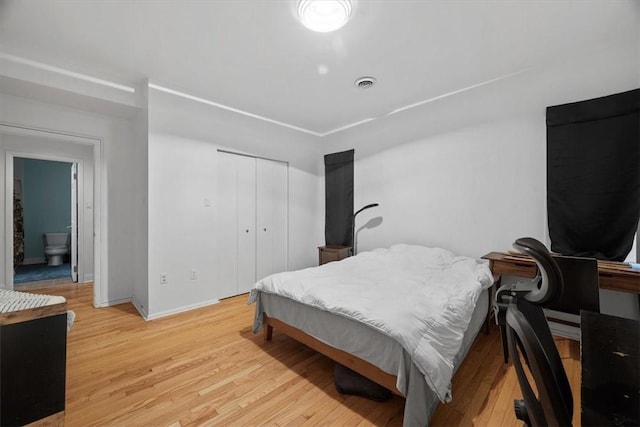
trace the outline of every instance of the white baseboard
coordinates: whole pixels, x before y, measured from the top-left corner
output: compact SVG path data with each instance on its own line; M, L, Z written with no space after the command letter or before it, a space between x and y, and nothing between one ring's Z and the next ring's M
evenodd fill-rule
M123 298L111 300L101 304L99 307L108 307L121 304L133 302L131 297L126 297L128 298Z
M79 276L78 281L84 283L89 282L93 282L94 280L94 274L92 273L90 274L84 274L84 278L81 279Z
M124 299L111 300L106 303L101 305L101 307L106 307L126 303L132 303L144 320L152 320L180 313L207 306L216 304L220 302L219 300L209 300L194 304L160 312L149 315L147 309L134 298L122 298Z
M548 309L543 309L550 329L553 335L562 337L577 341L580 341L580 316L575 314L560 312Z
M211 300L205 301L195 304L185 306L174 309L163 311L149 315L147 312L146 317L143 313L143 318L146 320L152 320L180 313L207 306L216 304L221 301L217 300ZM139 308L138 311L142 311Z
M580 341L581 339L580 330L579 326L572 326L560 323L553 322L553 321L549 319L548 324L551 331L552 335L558 336L570 339L576 341Z
M144 320L148 320L148 314L144 307L137 301L136 301L134 297L131 302L139 313L143 318Z

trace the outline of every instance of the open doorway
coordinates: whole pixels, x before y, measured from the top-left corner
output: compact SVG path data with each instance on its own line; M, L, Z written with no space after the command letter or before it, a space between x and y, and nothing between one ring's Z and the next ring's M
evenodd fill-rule
M4 154L5 161L0 163L0 176L4 176L4 211L0 210L0 223L4 223L4 247L0 247L0 259L3 265L2 271L4 275L0 280L0 288L14 290L14 258L13 223L14 157L39 159L70 163L77 163L78 171L77 189L78 283L93 283L94 299L94 307L105 306L108 299L106 287L101 286L108 271L106 259L106 242L101 236L106 233L106 223L100 220L104 217L102 166L103 161L102 146L102 138L73 134L68 132L0 123L0 149Z
M14 269L14 289L23 290L77 282L78 264L78 229L77 225L78 209L78 163L34 158L14 157L13 211Z

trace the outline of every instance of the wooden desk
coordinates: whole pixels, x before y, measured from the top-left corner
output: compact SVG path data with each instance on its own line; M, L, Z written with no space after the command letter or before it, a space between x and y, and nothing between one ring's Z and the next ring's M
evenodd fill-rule
M598 260L599 284L599 288L617 291L640 294L640 270L633 270L629 265L624 263ZM537 267L533 258L520 254L511 253L491 252L481 257L490 261L490 268L494 276L495 281L498 282L502 274L511 275L521 277L534 277L537 271Z
M640 321L626 319L582 310L581 315L581 423L583 427L592 426L640 426Z
M64 424L66 372L67 317L66 302L0 314L0 426L25 425L56 426Z

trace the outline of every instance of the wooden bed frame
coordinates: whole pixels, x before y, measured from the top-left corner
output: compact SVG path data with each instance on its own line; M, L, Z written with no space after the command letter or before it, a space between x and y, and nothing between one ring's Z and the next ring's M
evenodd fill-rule
M345 351L337 349L278 319L269 317L266 313L263 313L263 336L265 341L271 341L274 327L292 338L356 372L384 387L391 391L395 394L404 397L396 388L397 380L397 376L389 374L376 366ZM484 333L488 335L492 312L492 308L491 301L493 292L489 289L489 296L488 313L483 325Z
M302 343L324 355L373 381L400 396L404 396L396 389L397 377L385 372L374 365L347 352L335 348L322 342L300 330L277 319L269 317L263 313L264 328L263 326L263 335L266 342L272 340L273 329L276 328L292 338Z

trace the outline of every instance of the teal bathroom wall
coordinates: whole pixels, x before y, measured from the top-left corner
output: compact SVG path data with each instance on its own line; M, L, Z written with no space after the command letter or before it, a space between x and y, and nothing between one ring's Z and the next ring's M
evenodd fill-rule
M32 159L23 159L23 168L22 173L25 243L25 261L35 258L44 258L44 248L42 234L48 232L69 232L68 227L71 223L71 163L58 162Z

